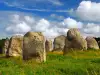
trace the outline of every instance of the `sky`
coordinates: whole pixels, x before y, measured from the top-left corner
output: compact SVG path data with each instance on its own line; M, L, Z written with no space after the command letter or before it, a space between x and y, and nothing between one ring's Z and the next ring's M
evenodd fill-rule
M55 38L56 36L63 35L67 35L67 31L71 28L78 28L83 36L87 36L100 37L100 0L0 0L0 37L7 37L18 34L24 35L26 32L31 31L38 32L42 32L46 38Z

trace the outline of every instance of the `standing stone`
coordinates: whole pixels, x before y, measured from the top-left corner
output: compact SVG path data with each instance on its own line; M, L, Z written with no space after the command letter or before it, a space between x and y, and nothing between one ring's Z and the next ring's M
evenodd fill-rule
M87 50L87 44L86 40L82 37L78 29L74 28L70 29L67 33L67 37L66 37L64 50L63 50L65 54L70 50L72 49L73 50Z
M4 42L3 51L4 49L4 53L5 55L8 49L9 43L9 39L7 37Z
M88 37L86 38L87 44L88 49L99 49L99 47L97 41L92 37Z
M46 57L45 46L45 39L42 33L40 32L29 32L24 35L23 44L23 59L26 60L33 58L37 60L35 61L43 62L44 61L45 62L46 61Z
M23 42L23 36L17 35L13 36L10 38L9 44L9 47L7 51L6 56L22 56L22 52Z
M53 47L52 43L52 40L46 40L45 45L46 52L52 51L52 45Z
M53 43L54 47L53 51L62 51L64 47L65 43L65 36L63 35L61 35L55 38Z

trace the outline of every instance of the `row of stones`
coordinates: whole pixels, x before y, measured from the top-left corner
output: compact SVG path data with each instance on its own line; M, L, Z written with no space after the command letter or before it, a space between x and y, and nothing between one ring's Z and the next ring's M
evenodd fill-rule
M37 60L35 61L41 61L39 62L46 61L46 51L52 51L52 50L53 44L52 46L52 41L49 40L49 42L47 39L45 43L45 38L41 32L29 32L27 33L23 36L14 36L9 39L11 40L7 40L5 41L4 50L7 57L12 56L22 56L24 60L27 60L33 58ZM87 50L87 48L95 49L99 49L99 47L95 39L91 37L88 37L85 39L82 37L78 29L71 29L67 32L67 36L66 37L64 36L60 36L54 39L53 45L54 43L54 48L53 50L58 50L56 51L63 50L64 54L65 54L70 50L72 49L77 50L75 49L82 50Z
M67 32L67 36L62 35L55 38L54 41L54 50L58 51L59 50L63 50L67 51L71 49L78 50L84 50L91 49L98 50L99 48L99 46L96 40L92 37L88 36L85 38L84 39L78 29L71 29Z

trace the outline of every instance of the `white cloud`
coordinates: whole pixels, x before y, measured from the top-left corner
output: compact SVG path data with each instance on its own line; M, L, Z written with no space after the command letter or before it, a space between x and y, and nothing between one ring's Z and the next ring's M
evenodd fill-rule
M89 1L82 1L79 5L77 9L76 8L76 12L77 16L83 20L92 21L100 22L100 3L93 2Z
M26 16L24 17L27 22L30 23L34 23L35 21L35 19L29 16Z
M50 11L51 12L55 12L52 10L50 10L44 9L42 6L41 9L37 9L40 8L41 5L45 6L44 5L47 7L54 6L61 6L64 4L59 0L27 0L29 1L25 0L19 0L9 1L5 0L0 2L3 3L8 6L10 7L14 7L26 10L38 11L42 11L49 12ZM61 12L64 10L59 11ZM59 12L58 10L57 12ZM39 7L39 5L40 5L40 6ZM34 8L34 9L33 10L33 8ZM65 10L64 11L65 13Z
M59 34L56 30L52 29L50 29L46 30L44 33L43 31L44 36L46 36L48 38L53 38L59 35Z
M15 15L11 15L11 19L12 17L11 22L16 23L20 22L19 18L20 20L20 16L17 14L13 14Z
M86 27L85 29L84 27L84 32L87 33L93 34L98 33L100 32L100 26L96 24L92 23L88 23Z
M67 28L63 28L63 25L61 29L59 26L60 22L54 23L56 22L51 22L45 19L40 19L37 23L35 27L34 28L35 31L39 31L43 32L44 36L46 36L48 38L53 38L59 35L66 35L67 30L68 32ZM56 25L55 26L55 24L56 24Z
M16 14L12 15L11 14L10 23L8 26L7 28L6 26L6 30L7 32L18 33L23 33L27 32L31 30L31 27L25 22L27 21L22 20L20 15ZM29 19L27 19L28 22L32 22L29 20L30 18L29 17L28 15L28 17ZM25 17L26 19L26 16Z
M67 10L56 10L44 9L37 9L24 7L15 7L17 8L29 11L33 11L46 12L59 12L68 13L73 11Z
M60 35L66 35L66 34L68 30L67 28L63 28L53 27L55 28L51 27L53 28L49 28L44 32L42 33L48 38L54 38Z
M48 28L50 25L49 21L45 20L46 19L41 19L41 21L40 19L38 23L37 21L36 28L35 26L36 31L41 31L44 32L47 28L48 30Z
M55 5L62 6L60 5L64 5L58 0L47 0L50 2Z
M6 28L6 31L8 31L16 33L23 33L27 32L31 30L31 27L29 26L24 22L21 22L23 23L19 23L14 25L8 25L10 26Z
M46 36L48 38L53 38L59 35L64 34L67 32L66 28L62 28L64 27L60 28L59 26L60 22L54 22L56 21L53 22L43 18L39 18L38 16L38 18L33 16L33 18L31 15L31 17L27 15L24 14L24 15L16 13L14 14L9 15L8 23L6 25L6 29L5 29L7 33L10 33L14 35L15 34L24 34L29 31L42 32L43 32L44 36Z
M49 4L49 3L53 5L60 6L64 4L59 0L36 0L32 1L34 0L27 0L29 1L25 0L27 1L23 0L19 1L21 0L15 0L13 1L1 1L4 2L6 5L19 7L28 6L33 6L31 5L36 6L36 4L41 4L39 3L43 4L41 3L48 4Z
M64 21L62 23L65 27L70 28L82 28L83 27L83 23L82 22L78 22L75 20L71 18L68 18L64 19Z
M56 15L57 14L52 14L51 13L50 18L61 20L65 19L64 18L64 16Z
M1 14L0 12L0 15L2 15L0 18L1 23L1 27L5 25L4 29L5 27L5 29L2 30L4 31L0 31L1 32L3 32L8 35L9 33L9 35L16 34L25 34L26 32L32 30L30 31L37 32L35 31L39 32L37 31L43 32L44 36L46 36L48 38L53 38L59 35L66 35L67 31L71 28L79 28L82 33L85 34L89 35L100 36L100 29L99 25L100 26L99 24L91 23L86 24L85 22L85 24L82 22L80 22L72 18L66 18L61 21L53 20L49 20L44 18L38 17L23 13L12 13L8 15L10 16L6 15L9 13L7 12L8 13L3 13Z
M52 9L49 9L51 7L53 6L53 8L58 7L64 5L63 2L59 0L28 0L28 1L27 0L14 0L14 1L7 1L7 0L2 1L4 4L10 7L15 7L19 9L22 9L22 10L27 10L27 11L39 11L39 12L65 12L66 13L66 12L71 12L67 10L60 10L59 8L58 10L52 10ZM40 6L45 6L48 7L48 9L44 9L44 7L40 7ZM39 5L41 5L39 6Z

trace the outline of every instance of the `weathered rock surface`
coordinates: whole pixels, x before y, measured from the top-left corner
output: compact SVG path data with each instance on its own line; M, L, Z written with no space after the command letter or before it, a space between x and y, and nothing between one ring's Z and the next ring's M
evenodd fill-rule
M23 42L23 36L18 35L14 35L16 36L13 36L10 38L9 45L6 55L7 56L22 56L22 52Z
M46 40L45 45L46 52L52 51L53 46L52 41L53 40Z
M64 47L65 43L65 36L63 35L61 35L55 38L53 43L54 47L53 51L60 51L58 50L62 51Z
M86 37L87 45L88 49L99 49L99 47L97 41L92 37Z
M4 42L4 44L3 49L5 55L8 49L9 43L9 39L7 37Z
M42 33L40 32L29 32L24 35L23 44L23 59L26 60L30 59L34 59L39 62L41 62L46 61L46 57L45 46L45 39Z
M63 50L65 54L70 50L72 49L75 50L87 50L87 44L86 40L82 37L78 29L74 28L71 29L67 32L67 36L65 40L65 43L64 50Z

